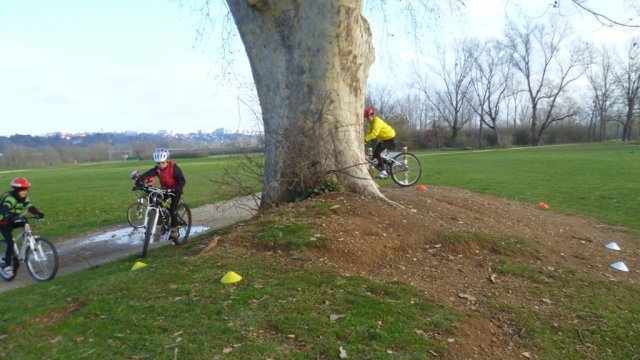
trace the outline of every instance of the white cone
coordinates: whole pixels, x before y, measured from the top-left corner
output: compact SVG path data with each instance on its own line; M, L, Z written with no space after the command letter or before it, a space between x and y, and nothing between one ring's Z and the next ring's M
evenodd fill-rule
M629 270L626 265L622 262L617 262L610 265L610 266L615 269L621 271L625 272L629 272Z
M612 242L605 245L605 247L609 249L618 251L622 249L616 244L618 243Z

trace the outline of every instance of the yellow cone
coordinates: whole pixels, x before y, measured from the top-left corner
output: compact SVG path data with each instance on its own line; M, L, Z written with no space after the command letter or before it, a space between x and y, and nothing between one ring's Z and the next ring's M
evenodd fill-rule
M131 269L131 271L134 271L147 266L148 265L142 262L139 261L135 263Z
M221 282L225 284L229 284L238 282L243 279L242 278L240 275L232 271L229 271L222 277Z

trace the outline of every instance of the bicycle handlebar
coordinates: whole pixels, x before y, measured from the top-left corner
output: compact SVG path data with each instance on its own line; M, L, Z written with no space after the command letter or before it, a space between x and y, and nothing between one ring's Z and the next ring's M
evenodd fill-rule
M139 184L141 185L137 184L132 188L132 191L143 191L147 193L155 192L159 192L170 196L175 196L175 190L169 189L162 189L154 186L150 186Z
M27 223L30 219L38 221L44 221L44 219L34 215L23 215L13 220L14 223Z

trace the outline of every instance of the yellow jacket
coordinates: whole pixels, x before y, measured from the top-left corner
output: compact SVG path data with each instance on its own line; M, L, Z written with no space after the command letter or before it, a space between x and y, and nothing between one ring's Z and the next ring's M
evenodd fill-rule
M378 116L374 116L368 127L368 131L364 138L365 142L369 142L376 138L382 141L388 140L394 138L396 134L394 129L386 123Z

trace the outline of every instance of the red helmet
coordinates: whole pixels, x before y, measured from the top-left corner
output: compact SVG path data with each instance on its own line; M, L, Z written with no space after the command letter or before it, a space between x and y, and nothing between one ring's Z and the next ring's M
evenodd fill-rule
M25 189L30 187L31 185L29 181L25 178L19 177L21 178L16 178L11 181L11 186L15 188Z
M369 117L375 115L375 110L373 106L374 105L369 105L364 111L364 117Z

